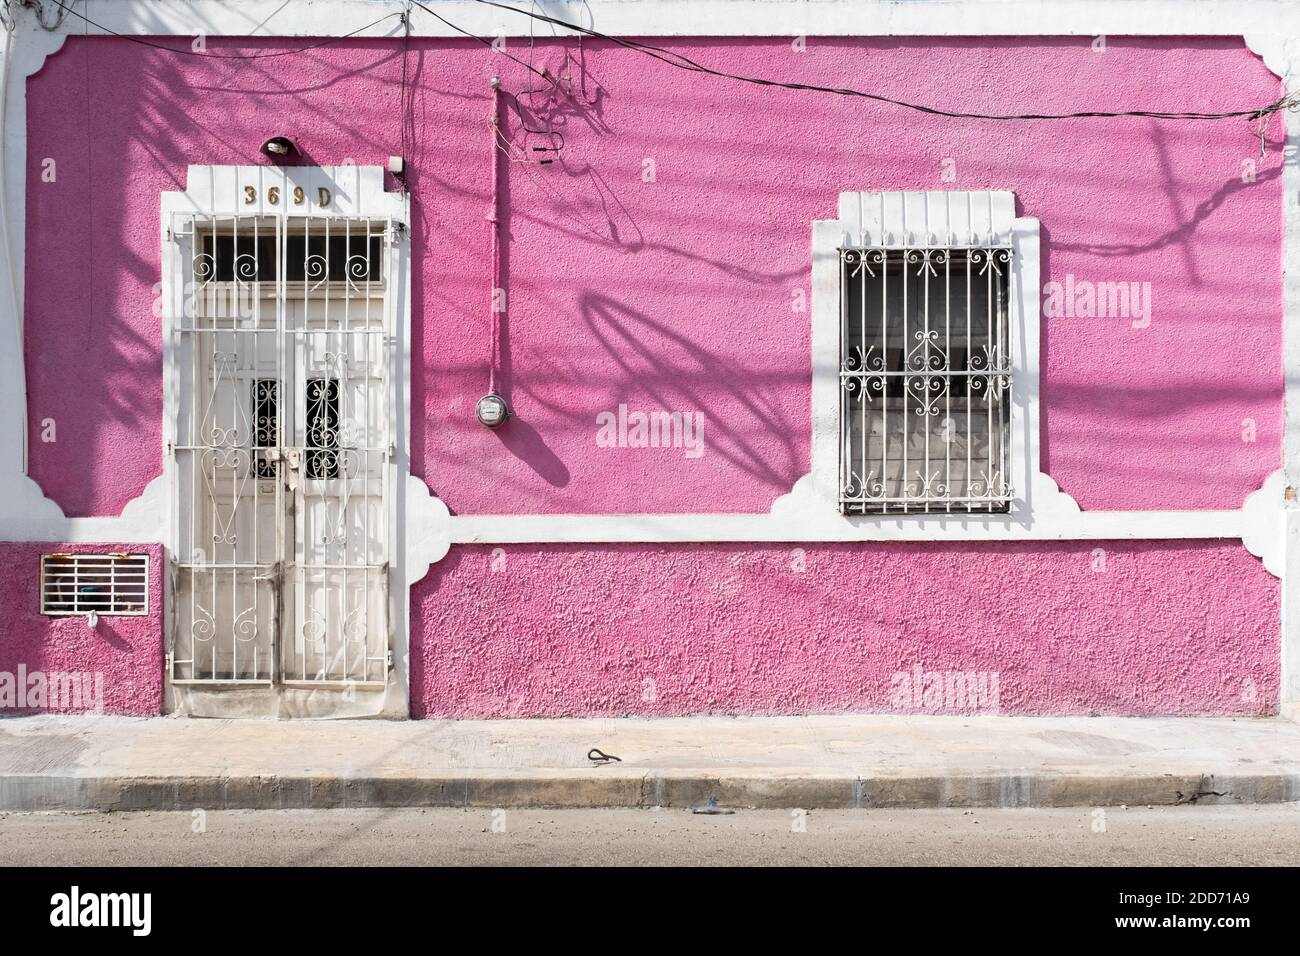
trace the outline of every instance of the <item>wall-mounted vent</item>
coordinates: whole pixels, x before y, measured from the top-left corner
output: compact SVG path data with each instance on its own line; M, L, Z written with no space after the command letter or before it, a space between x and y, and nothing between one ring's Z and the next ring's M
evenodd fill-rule
M41 611L47 615L145 615L148 608L148 556L118 553L102 554L43 554L41 566Z

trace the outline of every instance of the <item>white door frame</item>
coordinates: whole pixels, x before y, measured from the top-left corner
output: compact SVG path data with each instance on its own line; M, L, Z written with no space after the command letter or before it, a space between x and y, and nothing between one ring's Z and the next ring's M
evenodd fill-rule
M406 497L410 486L410 240L408 195L383 191L384 170L377 166L304 167L189 166L186 191L162 193L161 208L162 273L161 290L164 379L163 478L169 513L167 545L169 559L174 563L180 541L180 477L176 459L177 425L181 402L176 324L185 313L187 268L183 260L181 236L173 234L172 222L183 216L271 216L322 215L391 221L386 250L390 283L383 305L388 312L389 430L393 446L385 471L389 552L388 595L389 639L392 667L382 693L346 685L242 687L174 683L170 664L174 638L173 601L167 599L164 626L167 654L165 709L172 712L216 716L299 716L306 717L409 716L409 596L405 532ZM168 595L174 594L174 576L168 575ZM302 200L296 208L293 199L300 188Z

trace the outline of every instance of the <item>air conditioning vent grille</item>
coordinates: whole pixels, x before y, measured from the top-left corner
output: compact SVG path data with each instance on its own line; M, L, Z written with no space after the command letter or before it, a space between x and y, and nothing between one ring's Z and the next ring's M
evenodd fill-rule
M147 555L111 553L107 554L43 554L41 565L41 612L47 615L59 616L95 614L100 615L147 615L149 602L149 571Z

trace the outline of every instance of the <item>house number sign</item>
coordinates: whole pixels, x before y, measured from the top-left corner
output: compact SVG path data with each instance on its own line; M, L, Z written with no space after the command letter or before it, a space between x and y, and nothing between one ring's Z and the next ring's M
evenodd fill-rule
M308 196L302 186L296 186L291 192L291 205L300 206L305 204ZM320 187L317 191L317 197L318 205L322 208L328 207L332 201L332 194L328 188ZM281 198L281 191L279 186L270 186L267 191L266 198L269 205L275 206L280 204ZM244 187L245 205L255 204L257 200L257 189L250 185Z

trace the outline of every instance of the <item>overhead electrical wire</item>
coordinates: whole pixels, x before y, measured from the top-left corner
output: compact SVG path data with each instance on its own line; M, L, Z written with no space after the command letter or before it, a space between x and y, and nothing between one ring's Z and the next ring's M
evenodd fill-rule
M986 113L946 109L848 87L839 87L740 74L707 66L681 53L638 41L617 37L556 17L492 0L473 0L479 4L510 12L641 53L675 68L723 79L766 87L860 98L945 118L997 121L1045 121L1096 118L1147 118L1176 121L1207 121L1238 118L1249 120L1262 119L1282 110L1300 108L1300 93L1290 94L1264 106L1218 112L1143 110L1104 111L1086 110L1055 113ZM172 47L114 31L90 19L61 0L52 0L59 8L107 34L166 52L238 60L252 60L303 53L352 37L403 13L393 12L346 34L293 50L272 51L256 54L227 54ZM491 46L492 42L460 27L419 0L412 0L413 4L456 32ZM558 87L555 77L495 46L496 51L529 71Z
M807 91L862 98L928 114L950 118L1004 121L1024 120L1029 121L1093 118L1149 118L1169 120L1214 120L1240 118L1249 120L1260 119L1280 110L1300 107L1300 93L1289 95L1262 107L1221 112L1169 111L1143 110L1111 111L1090 110L1061 113L1032 113L998 114L949 110L846 87L834 87L744 75L708 67L682 54L654 45L612 36L565 20L491 0L474 0L482 5L508 11L639 52L676 68L740 82L795 91ZM428 7L416 0L416 5L432 14Z
M504 49L494 47L493 41L475 34L460 27L451 21L437 13L419 0L410 0L413 4L454 31L468 38L479 42L522 67L526 70L555 84L556 82L549 74L514 56ZM507 8L513 10L517 8Z
M558 83L553 82L548 86L529 86L514 95L514 107L522 129L526 134L545 136L550 145L543 147L532 147L535 152L551 152L558 155L564 146L564 137L555 127L553 120L553 111L557 102ZM528 99L530 113L542 119L547 129L537 130L528 127L519 103L523 99ZM529 27L529 42L528 63L531 70L534 61L535 47L535 35L534 24L538 21L530 20ZM545 112L538 109L533 103L533 97L546 93ZM529 10L534 9L538 0L529 0ZM542 159L539 164L550 164L554 159ZM577 41L581 44L582 39L580 35Z
M419 0L410 0L413 4L461 35L474 40L486 46L549 83L558 91L559 87L558 80L545 70L540 70L502 48L494 46L493 41L464 29L434 11ZM516 114L521 128L525 133L549 137L552 146L537 149L558 154L564 148L564 138L562 133L552 128L544 130L531 128L523 114L518 95L513 95L508 100ZM530 94L538 92L531 88L524 93ZM542 160L541 164L547 164L553 160Z

